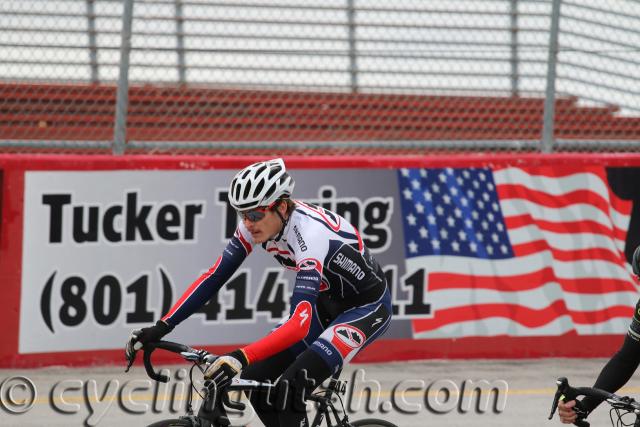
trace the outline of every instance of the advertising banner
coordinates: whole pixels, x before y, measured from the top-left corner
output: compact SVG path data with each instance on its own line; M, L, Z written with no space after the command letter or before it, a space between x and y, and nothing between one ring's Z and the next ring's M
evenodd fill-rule
M235 231L238 218L227 202L227 186L236 171L63 171L59 172L27 172L25 176L23 260L19 349L21 353L119 348L132 329L149 325L161 317L199 275L211 267ZM294 172L297 197L339 213L359 228L365 243L394 281L404 273L402 228L399 215L395 215L398 187L395 170L368 170L317 171L299 170ZM226 344L250 342L264 336L288 311L288 300L296 273L282 269L265 251L256 250L216 298L179 326L180 336L190 343L207 344ZM397 319L418 317L428 312L421 286L419 292L398 293L395 303ZM396 328L395 336L410 336L410 328Z
M385 359L424 357L521 357L534 354L564 355L569 347L552 347L579 338L595 343L625 335L639 294L628 261L640 238L640 167L612 166L599 162L550 164L512 160L500 162L389 163L388 167L342 167L288 163L296 183L294 198L337 212L355 225L369 249L383 267L392 292L394 317L389 330L375 345ZM8 288L13 252L1 262L5 294L13 302L9 289L19 290L15 352L22 355L63 354L72 361L74 352L119 355L131 330L152 324L166 312L192 283L213 265L236 229L238 217L227 202L228 183L236 172L250 161L219 169L212 164L151 167L153 160L138 169L130 163L116 167L29 168L5 175L3 212L12 225L3 228L3 241L20 251L19 285ZM257 247L216 297L176 328L171 337L187 344L205 346L233 346L249 343L266 335L288 311L295 272L283 269L270 255ZM21 235L14 234L16 203L22 212ZM15 197L17 184L21 184L22 197Z

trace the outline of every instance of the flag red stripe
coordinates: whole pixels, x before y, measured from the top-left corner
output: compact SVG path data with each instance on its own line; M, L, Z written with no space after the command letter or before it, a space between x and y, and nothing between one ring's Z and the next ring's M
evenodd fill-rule
M496 165L491 168L494 173L500 171L508 169L517 169L532 177L538 177L562 179L575 175L589 173L597 176L603 179L605 175L600 172L604 169L600 166L590 167L580 166L574 167L563 165L562 167L537 165L529 168L516 168L511 165L504 166ZM510 179L514 178L508 177Z
M627 291L632 292L636 290L635 286L629 281L617 279L591 278L577 278L569 279L556 277L551 267L547 267L531 273L501 277L497 276L483 276L441 272L428 274L428 292L450 289L489 289L510 292L531 290L539 287L547 283L557 282L565 292L589 294L598 294Z
M512 245L515 256L520 257L544 251L550 251L555 260L564 261L571 261L588 260L590 259L608 261L616 264L620 264L624 262L621 258L619 253L603 248L590 248L570 250L564 250L551 247L544 239L522 244Z
M590 220L559 222L555 222L539 219L535 219L529 214L523 214L504 218L505 224L509 230L513 230L519 228L533 225L542 230L557 233L565 233L569 234L578 233L601 234L609 238L613 237L618 240L625 241L626 237L627 231L616 227L612 229L603 224Z
M626 241L627 231L622 229L616 228L614 228L613 235L614 238L621 241Z
M549 249L547 243L541 240L530 242L523 244L516 245L512 245L513 251L515 255L520 257L529 255L533 254Z
M527 226L534 225L543 230L559 233L583 233L602 234L608 236L612 233L612 229L600 223L591 220L555 222L539 219L535 219L529 214L524 214L505 218L505 223L508 229L515 229Z
M582 312L569 310L564 301L559 300L542 309L536 309L514 304L478 304L471 306L463 306L437 310L433 318L425 319L417 319L413 321L414 333L423 332L436 329L448 324L485 319L493 317L500 317L510 319L526 327L532 328L541 327L551 322L562 315L569 315L575 324L593 324L620 317L629 318L633 315L634 309L628 306L613 306L601 310Z
M501 184L497 186L497 190L500 200L515 199L526 199L543 206L554 208L561 208L571 206L577 204L588 204L596 207L608 215L610 207L609 201L593 191L587 190L577 190L565 193L561 195L555 195L516 184Z

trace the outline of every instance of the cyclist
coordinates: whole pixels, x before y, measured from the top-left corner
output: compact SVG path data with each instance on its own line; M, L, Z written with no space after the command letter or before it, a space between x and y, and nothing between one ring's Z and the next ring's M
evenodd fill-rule
M609 361L604 367L598 377L593 387L602 389L609 392L614 393L619 389L626 384L636 370L640 362L640 299L636 306L634 314L626 336L621 348ZM590 397L586 397L580 401L573 400L569 402L564 402L560 401L558 405L558 411L561 422L566 424L570 424L576 421L577 415L573 408L577 405L588 414L594 410L603 400ZM632 257L632 266L634 274L640 278L640 245L635 250Z
M391 300L384 273L379 265L369 252L355 227L337 214L323 208L291 198L294 182L281 158L253 164L238 172L231 182L229 190L229 202L237 211L241 219L233 237L211 269L192 284L164 317L149 327L133 331L125 349L126 358L131 361L144 343L159 340L208 301L234 273L257 244L274 256L283 267L297 272L290 303L290 313L271 333L256 342L219 357L205 372L205 377L220 385L228 383L234 375L242 371L242 377L259 381L276 381L276 392L289 385L294 393L286 393L287 404L277 408L263 403L264 396L253 395L250 400L265 426L308 426L305 409L292 403L304 402L304 397L374 340L385 332L391 320ZM306 371L306 378L299 375Z

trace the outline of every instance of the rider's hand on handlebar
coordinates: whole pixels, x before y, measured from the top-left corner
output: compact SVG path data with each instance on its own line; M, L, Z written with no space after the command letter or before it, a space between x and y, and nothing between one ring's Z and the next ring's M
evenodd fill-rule
M560 400L558 403L558 414L560 419L562 423L567 424L571 424L575 422L577 417L576 413L573 409L577 402L574 400L567 402Z
M135 358L137 350L139 350L144 344L161 340L165 335L172 331L174 327L161 320L158 320L155 325L148 327L132 331L130 338L125 347L125 356L130 366Z
M217 358L214 362L209 365L204 374L204 379L215 381L216 387L225 387L231 382L232 378L248 365L248 360L242 349L238 349Z

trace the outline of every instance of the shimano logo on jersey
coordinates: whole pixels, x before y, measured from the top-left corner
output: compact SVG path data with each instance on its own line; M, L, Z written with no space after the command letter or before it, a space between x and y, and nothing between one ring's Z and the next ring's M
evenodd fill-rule
M300 233L297 227L297 225L294 225L293 230L296 236L297 242L302 252L304 252L308 249L305 242Z
M333 352L329 347L322 343L317 341L316 341L312 344L316 346L317 346L324 351L327 355L332 356L333 354Z
M122 200L115 203L90 203L74 200L71 193L42 194L42 205L48 207L49 215L49 243L59 243L70 240L78 244L104 241L112 243L148 242L161 241L195 241L197 218L203 215L205 202L193 203L162 203L155 201L145 203L140 201L141 197L138 191L128 191Z
M341 253L337 253L332 262L335 265L339 267L346 272L352 274L357 280L361 280L365 277L365 273L357 263L343 254Z

